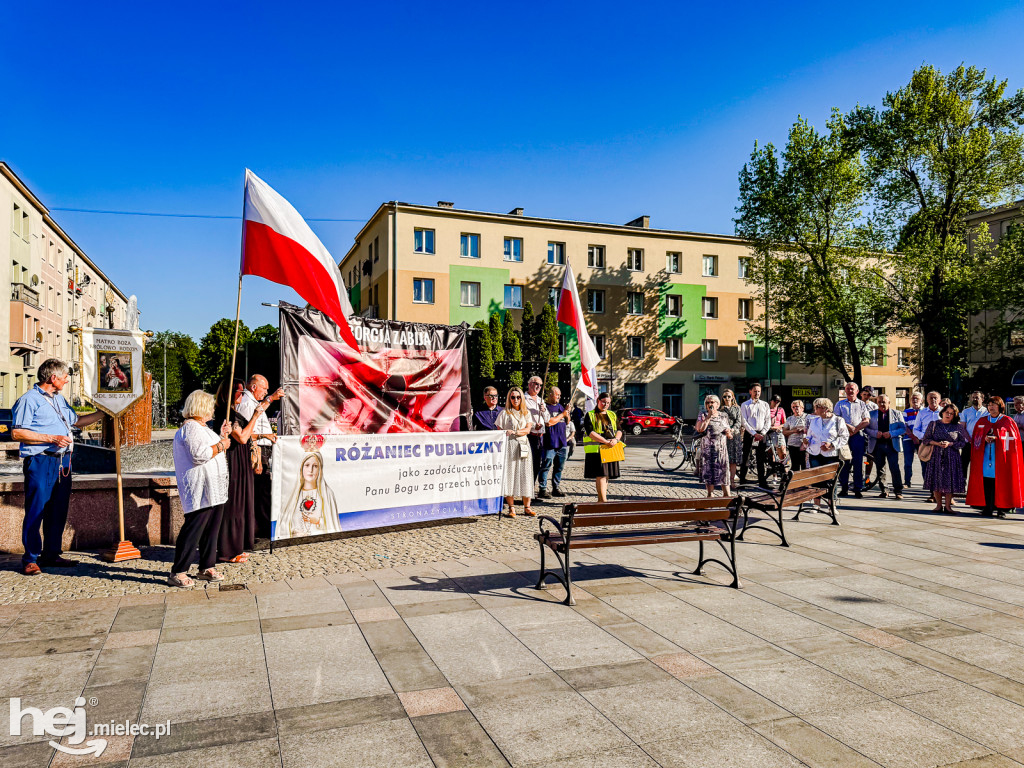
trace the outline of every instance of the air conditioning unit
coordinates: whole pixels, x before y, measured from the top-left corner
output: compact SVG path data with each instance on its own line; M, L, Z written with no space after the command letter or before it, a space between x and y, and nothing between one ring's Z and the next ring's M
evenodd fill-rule
M845 385L845 380L838 378L834 378L832 382L832 387L841 387Z

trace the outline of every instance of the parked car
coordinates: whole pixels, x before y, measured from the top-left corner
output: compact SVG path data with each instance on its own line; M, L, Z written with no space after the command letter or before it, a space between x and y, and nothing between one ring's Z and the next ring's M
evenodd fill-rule
M668 431L676 425L678 419L659 410L652 408L630 408L620 412L619 417L621 429L634 435L641 435L644 431L653 430Z

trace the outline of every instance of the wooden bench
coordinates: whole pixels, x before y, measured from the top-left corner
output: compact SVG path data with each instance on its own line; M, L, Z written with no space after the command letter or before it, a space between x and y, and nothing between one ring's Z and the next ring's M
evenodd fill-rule
M786 472L777 491L758 487L749 495L744 495L743 512L743 526L736 538L742 541L747 530L763 529L780 537L782 546L789 547L784 531L783 510L788 507L798 507L797 514L791 519L798 520L804 505L818 499L825 499L833 525L839 525L836 513L835 487L841 463L832 463L813 468ZM769 515L768 519L748 524L749 510L761 511ZM768 527L769 521L776 527Z
M704 575L703 565L713 562L723 566L733 577L732 587L741 588L735 557L735 532L743 501L736 497L726 498L662 500L604 503L571 503L564 506L560 520L544 515L539 517L540 531L533 536L540 544L541 570L536 589L546 589L545 580L549 575L556 578L566 589L565 605L575 605L571 592L570 550L595 547L626 546L684 541L699 541L699 561L694 575ZM723 550L728 562L704 556L704 541L717 541ZM551 549L559 563L561 574L546 568L546 552Z

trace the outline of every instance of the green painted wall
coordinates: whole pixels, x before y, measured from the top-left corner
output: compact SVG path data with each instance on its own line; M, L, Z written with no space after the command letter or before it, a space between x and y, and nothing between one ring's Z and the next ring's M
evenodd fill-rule
M764 379L766 374L765 353L765 346L754 345L753 360L746 363L746 377L753 379ZM786 379L786 364L780 362L780 358L777 350L772 350L770 361L770 372L772 380ZM754 335L746 334L747 340L754 340Z
M361 310L360 304L361 298L361 287L358 283L350 289L350 300L354 312L358 314Z
M683 343L699 344L706 335L706 322L702 317L701 299L707 294L706 286L675 283L664 283L659 288L658 325L659 341L664 342L667 338L680 337ZM681 317L669 317L666 313L666 299L668 295L681 295Z
M478 321L487 321L490 315L502 309L504 287L510 280L510 271L506 269L459 265L452 265L449 269L449 323L456 325L464 321L472 325ZM460 282L480 282L480 307L461 307L461 297Z
M578 371L581 364L581 360L578 339L575 330L570 326L559 321L559 333L565 334L566 340L566 356L557 359L561 362L569 362L572 366L573 372Z

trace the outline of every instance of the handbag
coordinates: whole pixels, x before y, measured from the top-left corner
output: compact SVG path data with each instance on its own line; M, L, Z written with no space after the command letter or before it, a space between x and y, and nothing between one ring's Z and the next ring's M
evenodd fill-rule
M933 452L934 447L933 444L926 444L922 442L918 447L917 452L918 457L921 462L925 463L929 461Z
M624 460L624 443L620 441L615 446L606 446L602 445L600 449L600 455L602 463L610 463Z
M852 461L852 452L848 445L844 445L837 449L837 457L843 461Z
M250 461L254 474L259 475L263 474L262 452L260 447L254 439L250 438L248 442Z

